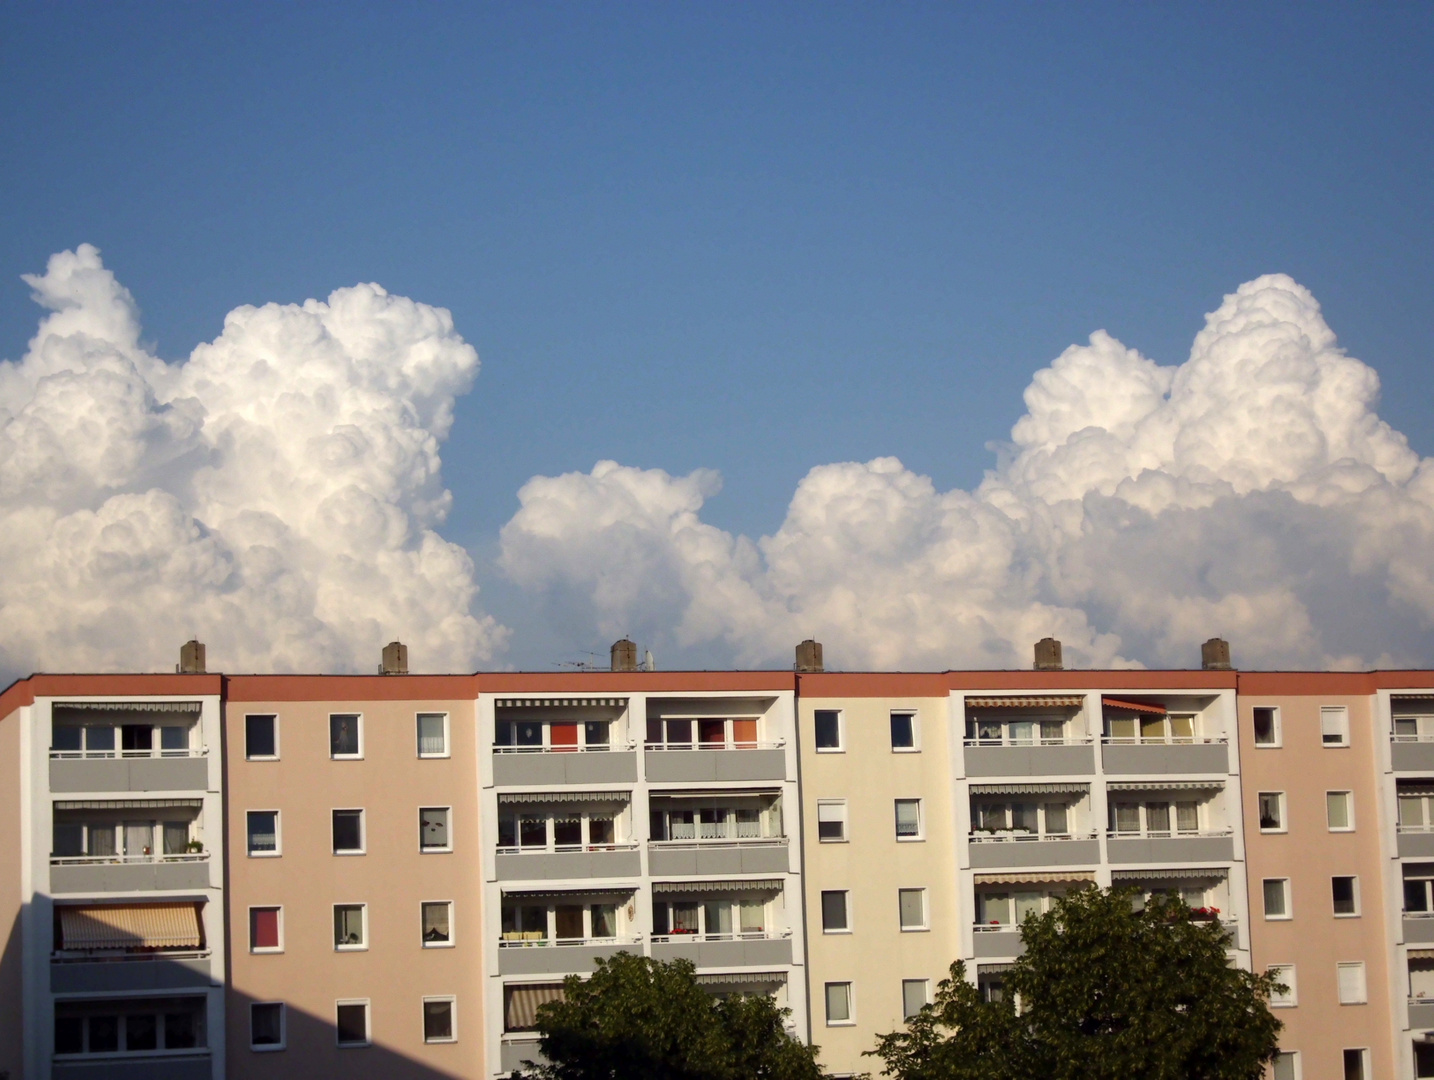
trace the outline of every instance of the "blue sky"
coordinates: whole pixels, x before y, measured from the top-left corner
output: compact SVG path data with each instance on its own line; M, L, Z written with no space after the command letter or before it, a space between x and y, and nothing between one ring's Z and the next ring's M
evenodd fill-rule
M988 443L1007 439L1032 373L1100 327L1164 364L1183 362L1204 316L1244 280L1284 271L1313 292L1346 350L1378 369L1385 390L1379 414L1431 454L1434 121L1434 9L1426 5L814 5L114 5L8 4L0 16L0 90L8 112L0 140L0 357L20 358L38 317L18 274L41 270L50 253L92 242L141 306L146 337L163 358L181 360L240 303L298 302L362 280L449 310L484 362L442 455L455 506L442 534L472 550L494 613L518 626L524 601L491 565L497 537L528 477L588 469L601 458L678 474L714 467L726 480L703 520L753 538L777 529L798 482L815 465L893 455L943 488L971 488L994 462Z

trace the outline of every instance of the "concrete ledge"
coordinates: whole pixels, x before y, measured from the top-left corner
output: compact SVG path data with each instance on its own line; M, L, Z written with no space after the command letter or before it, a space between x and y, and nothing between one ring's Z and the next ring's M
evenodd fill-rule
M1227 774L1229 770L1228 747L1222 743L1206 744L1160 744L1148 745L1126 744L1105 744L1102 748L1102 759L1105 772L1111 774Z
M1108 861L1112 864L1187 862L1207 863L1233 862L1233 837L1171 837L1167 838L1137 838L1125 839L1107 838Z
M52 993L69 993L155 991L206 988L211 985L211 963L208 957L185 959L82 963L51 963L50 968L50 989Z
M636 781L636 751L612 751L608 752L577 752L501 753L493 755L494 783L499 786L631 783Z
M1402 832L1397 834L1397 848L1399 857L1434 858L1434 832L1426 833Z
M209 1054L205 1051L202 1055L178 1057L145 1057L137 1054L134 1060L115 1058L91 1062L57 1060L51 1064L51 1080L208 1080L211 1076L211 1063Z
M976 958L1020 956L1024 951L1024 946L1020 939L1019 931L979 932L974 934L973 954Z
M1094 865L1100 862L1098 839L1087 840L971 843L968 847L971 868Z
M632 942L611 945L591 946L557 946L499 949L499 974L507 975L550 974L556 976L571 974L589 974L594 970L594 959L610 957L620 952L640 954L642 945Z
M1402 742L1392 742L1391 747L1391 761L1393 772L1434 772L1434 743Z
M500 854L496 856L496 878L503 881L572 878L630 878L640 875L640 852L634 849L626 851L562 852L535 854Z
M1434 918L1412 918L1404 917L1402 921L1403 941L1408 944L1426 944L1434 942Z
M789 868L788 844L776 845L759 845L750 847L678 848L653 847L649 849L649 871L652 876L719 875L762 873L786 873Z
M651 782L679 782L784 780L786 775L786 755L782 749L752 749L748 750L666 750L646 753L644 763L646 779Z
M651 954L654 960L670 961L681 958L690 960L699 968L709 967L790 965L792 953L790 938L768 940L732 941L656 942L651 945Z
M204 791L208 789L208 760L204 757L177 758L53 759L49 761L50 789L52 793L87 792Z
M210 860L189 861L121 864L76 864L54 865L50 866L50 887L53 894L193 890L210 888Z
M1094 774L1094 747L1088 744L1067 746L1010 746L992 747L964 746L965 767L967 776L1029 776Z

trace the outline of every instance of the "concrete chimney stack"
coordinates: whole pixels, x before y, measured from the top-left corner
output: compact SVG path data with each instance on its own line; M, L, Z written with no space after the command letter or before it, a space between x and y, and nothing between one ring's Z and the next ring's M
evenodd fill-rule
M1202 670L1231 670L1232 666L1231 661L1230 646L1227 640L1218 637L1207 640L1201 647Z
M398 641L394 641L383 647L380 674L387 675L408 675L408 651L406 645Z
M1062 646L1060 641L1050 637L1046 637L1037 642L1034 647L1034 660L1033 669L1037 671L1056 671L1063 670Z
M635 643L627 638L623 638L614 643L611 648L610 670L614 672L634 672L638 671L637 648Z
M204 644L195 639L191 639L181 647L180 658L176 671L182 674L206 674L206 648Z
M806 639L797 646L795 652L795 670L800 673L815 673L824 671L823 654L823 647L820 643L812 639Z

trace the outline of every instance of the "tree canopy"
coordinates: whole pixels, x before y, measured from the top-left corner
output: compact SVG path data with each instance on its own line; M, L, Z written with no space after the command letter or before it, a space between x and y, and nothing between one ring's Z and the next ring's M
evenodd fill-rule
M718 998L698 984L693 965L684 959L666 963L621 952L609 960L599 960L591 978L571 976L564 981L565 998L538 1007L539 1048L547 1064L526 1063L521 1075L539 1080L818 1080L823 1075L815 1062L816 1050L790 1035L785 1025L788 1012L763 993Z
M1025 952L1006 975L1000 1000L985 1001L958 961L940 985L934 1002L908 1021L905 1029L880 1036L874 1054L884 1061L883 1073L898 1080L1226 1080L1259 1080L1277 1051L1280 1023L1268 1009L1269 994L1279 986L1274 978L1237 969L1228 962L1228 933L1218 922L1197 920L1178 898L1159 897L1136 911L1132 891L1090 889L1079 890L1056 901L1049 912L1028 917L1020 929Z

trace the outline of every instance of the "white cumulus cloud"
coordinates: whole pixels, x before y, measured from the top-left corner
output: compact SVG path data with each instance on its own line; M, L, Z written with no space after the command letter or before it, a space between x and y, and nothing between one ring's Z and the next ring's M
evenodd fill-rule
M501 650L508 632L489 617L474 613L474 567L465 551L437 535L452 498L441 484L439 447L452 423L454 398L470 389L479 358L454 330L449 312L389 294L372 283L337 290L325 302L238 308L228 314L222 333L181 363L167 364L144 349L136 304L88 244L52 257L44 274L25 277L47 314L21 360L0 362L0 666L9 671L163 669L191 633L208 643L211 665L229 670L373 670L381 644L397 636L409 644L415 670L467 670Z
M1373 369L1341 351L1312 294L1285 275L1268 275L1243 285L1208 316L1184 364L1164 367L1100 331L1034 375L1010 440L976 491L943 491L893 458L817 466L800 482L778 532L753 542L702 522L701 505L720 485L708 471L681 477L601 461L591 472L533 478L520 492L521 509L503 529L501 563L508 574L572 626L591 626L594 634L636 633L648 641L720 650L741 662L787 664L796 640L815 634L841 667L1030 666L1031 643L1048 633L1064 640L1068 662L1083 666L1194 665L1201 640L1218 633L1232 639L1237 661L1248 667L1428 664L1434 647L1434 467L1376 414L1379 381Z

